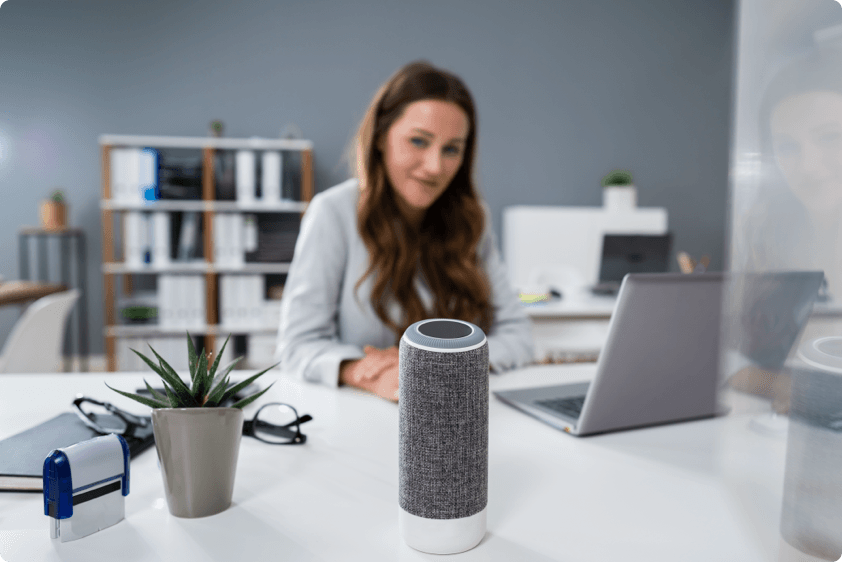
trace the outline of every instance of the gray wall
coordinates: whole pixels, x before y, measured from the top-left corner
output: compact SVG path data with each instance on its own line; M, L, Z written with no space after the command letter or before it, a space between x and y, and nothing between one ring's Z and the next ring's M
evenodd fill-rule
M640 206L666 206L677 249L712 255L712 268L722 268L727 199L729 120L732 79L732 0L693 2L650 0L505 1L501 0L400 2L324 0L204 2L150 0L143 2L32 0L9 0L0 9L0 238L0 276L18 277L16 233L19 225L37 223L37 203L57 185L68 191L72 224L84 227L88 236L92 351L101 353L103 323L99 199L100 185L99 134L204 135L211 118L223 119L227 136L277 136L284 125L295 122L315 145L316 187L318 192L348 177L341 155L377 86L402 64L422 57L463 77L476 98L479 115L479 180L500 237L501 209L514 204L601 205L600 177L615 167L633 170ZM0 337L5 338L17 313L0 311Z

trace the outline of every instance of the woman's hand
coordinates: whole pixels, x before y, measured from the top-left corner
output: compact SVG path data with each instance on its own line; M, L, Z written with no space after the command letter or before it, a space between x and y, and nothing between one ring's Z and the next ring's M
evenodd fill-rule
M399 386L398 347L391 347L383 350L367 345L364 349L366 356L362 359L350 361L343 361L340 367L340 383L366 390L388 400L397 401Z

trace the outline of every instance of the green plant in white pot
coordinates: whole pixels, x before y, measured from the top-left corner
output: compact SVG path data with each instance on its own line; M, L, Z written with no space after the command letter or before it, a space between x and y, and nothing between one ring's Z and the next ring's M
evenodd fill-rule
M221 406L276 365L270 367L234 385L230 385L230 373L242 357L218 371L220 359L230 336L210 365L210 354L197 354L189 332L187 336L190 383L186 383L168 363L150 346L158 364L137 351L132 349L163 381L164 393L155 390L143 380L152 398L117 390L106 384L112 390L152 408L152 422L156 448L162 469L165 493L169 510L173 515L181 517L203 517L221 512L230 507L244 417L242 409L268 391L272 385L227 407Z
M608 210L616 211L631 210L635 208L637 203L636 192L636 188L633 182L632 174L627 170L614 170L602 178L603 196L603 206Z

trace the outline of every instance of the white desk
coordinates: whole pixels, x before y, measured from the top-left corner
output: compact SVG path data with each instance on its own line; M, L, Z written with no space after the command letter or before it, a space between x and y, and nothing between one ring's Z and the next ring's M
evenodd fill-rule
M565 290L561 299L547 302L524 305L525 310L532 322L535 347L535 359L540 361L547 357L556 357L568 353L597 354L603 347L607 338L609 320L616 304L616 296L599 296L591 294L587 288Z
M700 561L765 561L776 558L786 437L761 435L749 429L750 411L763 411L766 405L738 394L729 398L739 411L726 417L586 438L570 437L491 399L490 414L488 534L477 548L451 559L471 561ZM154 449L132 461L131 493L126 499L126 519L113 527L77 541L62 544L50 542L41 494L0 493L0 558L6 561L144 561L325 560L403 561L440 559L408 548L398 535L398 409L395 404L348 389L332 389L299 382L279 375L279 381L261 401L284 400L315 417L304 429L309 441L303 446L269 446L249 438L243 438L232 507L219 515L198 519L178 519L168 513ZM0 377L0 439L67 410L77 391L141 413L145 408L106 389L103 374L11 375ZM541 366L492 377L492 389L589 379L593 365ZM136 375L108 375L109 384L121 389L135 389L141 379Z

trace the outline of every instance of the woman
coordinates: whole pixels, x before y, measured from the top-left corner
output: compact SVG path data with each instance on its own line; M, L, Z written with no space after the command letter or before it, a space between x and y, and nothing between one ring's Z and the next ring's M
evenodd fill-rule
M736 264L753 270L776 269L822 269L825 273L831 295L842 296L842 266L838 257L842 242L842 69L842 51L838 47L821 49L794 60L781 70L768 85L760 110L761 128L761 181L753 206L745 218L737 222L735 234Z
M732 233L735 269L759 272L778 270L823 270L826 284L819 294L819 300L840 300L842 296L842 187L842 51L839 47L827 46L797 57L785 65L768 83L759 109L760 131L759 167L752 205L744 216L738 216ZM745 350L768 348L764 339L787 331L785 325L765 326L764 316L753 309L769 309L769 303L777 300L780 289L761 279L733 289L731 309L737 311L729 340ZM772 365L763 365L763 358L749 353L751 365L738 371L731 381L736 388L773 398L775 410L788 412L791 388L790 374L778 372L784 358L768 355ZM809 320L794 347L819 337L842 335L842 321L826 315ZM780 321L792 323L797 313Z
M361 388L391 400L398 400L398 341L407 327L418 320L435 317L457 318L478 324L488 335L490 369L498 372L524 364L532 358L531 325L510 285L492 236L486 210L474 186L473 173L477 135L476 113L471 95L458 77L420 61L401 68L377 91L358 130L355 145L356 177L315 196L305 214L283 296L278 355L284 370L296 372L305 379L330 385L343 384Z

